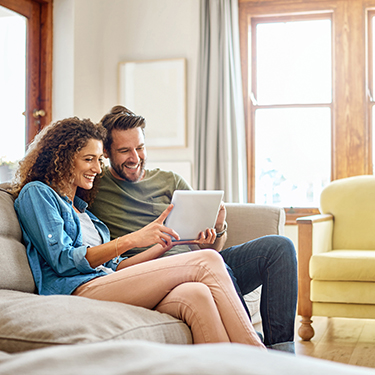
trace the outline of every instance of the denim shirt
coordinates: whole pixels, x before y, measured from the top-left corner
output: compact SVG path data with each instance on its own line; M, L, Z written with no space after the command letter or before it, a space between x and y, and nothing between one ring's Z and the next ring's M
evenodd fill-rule
M82 244L82 234L79 218L73 207L72 202L66 197L62 197L46 184L38 181L33 181L24 186L14 204L22 230L28 258L38 293L43 295L64 294L70 294L79 286L93 279L108 274L102 270L92 268L86 258L87 246ZM104 243L109 241L110 237L108 228L91 213L86 211L101 236ZM80 212L84 212L88 204L76 196L73 202ZM103 265L116 271L117 262L111 260ZM124 260L121 256L118 261Z

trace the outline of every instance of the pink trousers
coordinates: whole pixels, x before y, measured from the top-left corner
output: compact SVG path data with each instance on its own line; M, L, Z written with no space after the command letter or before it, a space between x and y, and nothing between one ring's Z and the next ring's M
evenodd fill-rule
M236 292L221 256L215 250L201 250L158 259L138 264L118 271L112 274L94 279L77 288L73 294L99 300L115 301L143 307L171 315L182 320L190 327L195 344L202 343L233 342L254 345L264 348L248 317Z

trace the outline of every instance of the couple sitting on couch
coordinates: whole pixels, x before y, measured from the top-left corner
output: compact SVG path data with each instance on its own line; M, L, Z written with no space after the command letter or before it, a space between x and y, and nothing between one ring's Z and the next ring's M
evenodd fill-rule
M292 242L282 236L267 236L223 250L226 237L226 210L222 203L215 227L200 233L195 243L203 250L191 252L188 246L173 246L171 238L179 239L178 234L162 224L174 206L169 203L174 190L192 189L181 177L170 172L145 169L146 152L144 142L145 119L120 106L116 106L95 126L91 121L69 118L49 125L38 134L18 168L13 184L13 193L16 198L15 207L23 232L29 262L39 295L72 294L95 299L122 302L164 312L184 321L190 327L194 343L234 342L294 352L294 322L297 293L296 256ZM263 344L252 326L242 295L249 293L262 284L261 311L263 322L264 342ZM105 156L110 158L110 167L106 169L101 180L103 144Z

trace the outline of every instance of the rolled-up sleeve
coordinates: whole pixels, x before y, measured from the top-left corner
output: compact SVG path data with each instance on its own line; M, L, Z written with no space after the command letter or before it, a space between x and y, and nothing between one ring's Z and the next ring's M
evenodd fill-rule
M72 253L73 257L73 261L75 265L76 268L82 273L89 273L94 271L94 270L90 265L86 258L87 248L87 246L79 246L81 247L76 247Z

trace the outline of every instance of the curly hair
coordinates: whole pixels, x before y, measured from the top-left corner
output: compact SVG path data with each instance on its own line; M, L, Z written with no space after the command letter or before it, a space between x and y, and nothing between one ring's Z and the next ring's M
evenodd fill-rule
M25 156L20 162L14 178L12 182L12 193L16 198L24 186L31 181L41 181L49 186L62 196L67 195L70 190L70 186L74 179L74 167L75 159L79 151L87 145L90 139L100 140L104 142L106 135L106 129L99 124L95 124L88 119L80 119L76 117L72 117L58 121L47 126L41 132L37 134L33 142L29 146ZM97 186L100 176L96 176L93 189L85 190L78 187L76 194L90 204L93 200L97 191Z
M135 128L140 127L143 133L146 125L146 120L141 116L135 114L124 106L118 105L113 107L106 115L104 115L100 121L100 124L106 128L107 132L107 136L104 142L104 147L107 152L110 153L112 144L113 143L112 132L113 129L122 130L134 129Z

